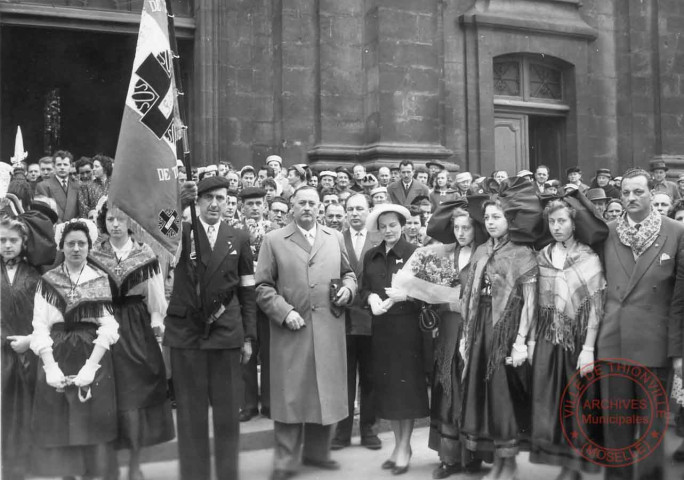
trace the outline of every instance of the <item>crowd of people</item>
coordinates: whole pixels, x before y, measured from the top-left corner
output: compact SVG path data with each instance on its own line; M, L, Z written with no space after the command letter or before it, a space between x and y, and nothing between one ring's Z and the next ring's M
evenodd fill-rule
M599 367L632 362L647 367L664 386L682 376L684 301L684 175L670 183L665 162L651 161L649 171L635 167L618 176L601 167L586 185L579 167L568 168L563 181L552 179L548 166L515 172L495 171L489 176L450 170L435 160L421 167L408 160L367 173L363 164L315 172L306 164L284 165L281 157L271 154L262 166L234 169L228 161L187 171L180 161L175 170L185 214L179 249L172 260L107 196L115 162L104 154L75 161L67 150L34 162L16 164L6 197L0 200L0 246L2 285L2 478L23 479L30 475L119 479L118 450L130 449L128 478L142 480L141 449L178 437L180 479L211 479L209 407L212 411L216 478L238 479L239 425L261 414L274 420L273 480L294 477L301 463L329 471L341 468L330 452L350 446L356 409L359 414L360 445L375 451L383 447L376 430L379 419L389 420L395 439L389 457L378 467L398 476L408 471L412 455L411 440L415 420L430 417L429 447L438 453L433 478L483 471L487 480L517 479L516 456L529 450L531 462L559 466L558 480L579 479L583 472L598 472L599 459L580 454L579 433L612 450L629 446L644 433L637 425L591 424L583 430L560 415L563 392L580 382L589 416L595 399L644 399L644 392L615 378L587 379ZM604 469L606 478L665 478L661 446L634 465ZM433 296L397 281L403 275L435 286ZM633 413L650 417L648 402L636 402ZM675 460L684 461L684 442L675 453ZM678 416L678 431L684 432L684 415ZM653 426L664 426L665 418L655 417Z

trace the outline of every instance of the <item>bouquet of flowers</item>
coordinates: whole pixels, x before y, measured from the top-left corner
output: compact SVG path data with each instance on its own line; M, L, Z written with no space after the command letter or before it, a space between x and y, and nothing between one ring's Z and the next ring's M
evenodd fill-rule
M459 279L457 266L454 262L454 251L455 245L432 245L416 249L403 268L393 276L392 287L400 290L415 299L431 304L452 303L457 302L460 295Z

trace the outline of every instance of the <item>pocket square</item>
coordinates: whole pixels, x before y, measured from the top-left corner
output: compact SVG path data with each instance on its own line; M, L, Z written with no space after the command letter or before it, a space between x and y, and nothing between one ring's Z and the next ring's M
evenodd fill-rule
M399 263L403 264L403 259L397 259L396 262L396 264L401 264Z
M229 250L229 255L237 255L237 251L234 249L230 251Z
M665 261L670 260L671 258L667 253L663 253L660 258L660 262L661 264Z

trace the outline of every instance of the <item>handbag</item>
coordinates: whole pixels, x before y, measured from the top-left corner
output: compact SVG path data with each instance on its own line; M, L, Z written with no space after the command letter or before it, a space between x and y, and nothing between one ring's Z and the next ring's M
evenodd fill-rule
M434 309L433 305L421 301L421 309L419 313L419 327L421 331L426 332L432 332L437 329L439 324L440 320L439 314Z

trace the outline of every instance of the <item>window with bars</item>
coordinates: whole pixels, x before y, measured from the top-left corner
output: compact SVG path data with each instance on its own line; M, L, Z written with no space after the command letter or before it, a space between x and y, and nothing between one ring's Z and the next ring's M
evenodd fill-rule
M513 98L525 101L562 103L564 99L563 80L563 73L561 69L551 64L546 64L525 56L513 57L507 57L494 59L493 68L493 89L496 96Z

